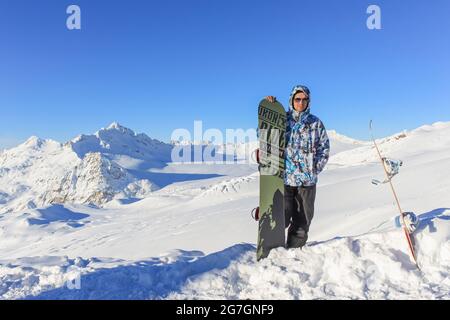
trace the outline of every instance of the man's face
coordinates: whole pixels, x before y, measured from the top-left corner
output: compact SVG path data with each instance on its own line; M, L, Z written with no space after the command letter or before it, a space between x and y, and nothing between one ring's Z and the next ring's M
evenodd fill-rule
M308 105L308 101L309 101L306 94L302 92L299 92L294 96L293 101L293 105L294 109L298 112L302 112L306 109Z

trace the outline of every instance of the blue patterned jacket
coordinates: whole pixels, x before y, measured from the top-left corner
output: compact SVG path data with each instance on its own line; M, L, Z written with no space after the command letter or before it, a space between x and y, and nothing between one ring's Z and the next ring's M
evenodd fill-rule
M325 127L319 118L310 113L310 107L301 113L297 122L294 117L292 107L287 113L286 139L285 170L285 185L294 186L312 186L316 184L318 180L318 175L324 168L329 158L330 144Z

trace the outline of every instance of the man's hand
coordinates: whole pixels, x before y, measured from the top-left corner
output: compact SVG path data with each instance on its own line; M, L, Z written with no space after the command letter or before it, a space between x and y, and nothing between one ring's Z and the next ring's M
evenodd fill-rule
M265 99L272 103L276 101L276 97L274 96L268 96L266 97L265 98Z

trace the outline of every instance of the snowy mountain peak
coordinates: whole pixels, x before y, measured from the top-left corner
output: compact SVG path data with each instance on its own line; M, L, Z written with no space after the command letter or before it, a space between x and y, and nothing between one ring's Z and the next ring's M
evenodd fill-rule
M21 144L13 148L4 151L1 155L9 155L18 157L20 154L24 158L37 154L44 152L51 152L60 148L61 148L61 144L59 142L49 139L42 139L36 136L32 136Z
M362 144L365 142L363 141L357 140L349 137L342 134L339 134L337 131L333 130L327 130L327 133L330 139L331 139L342 142L342 143L357 144Z
M114 122L106 128L101 129L92 135L80 135L68 143L76 154L82 159L87 153L94 152L99 152L105 154L126 156L138 159L150 160L157 160L168 161L172 146L151 138L142 132L138 134L134 131L121 125L116 122Z
M24 145L31 147L40 147L44 142L44 140L36 136L32 136L26 140L23 144Z
M338 133L334 130L327 130L327 133L330 140L331 150L331 155L334 155L339 153L357 148L368 144L368 142L364 141L357 140L344 135Z
M89 135L82 134L64 144L51 140L45 140L34 136L15 148L10 149L0 154L0 213L20 210L28 208L30 201L36 206L58 203L91 203L99 205L106 203L116 197L142 197L159 188L156 182L148 180L148 174L144 171L149 168L160 168L170 161L172 146L150 138L145 134L137 134L132 130L122 126L115 121L108 127Z
M450 127L450 122L445 122L439 121L429 125L424 125L417 128L411 131L411 133L417 133L419 134L425 132L430 132L438 130L442 130L449 129Z
M78 164L66 172L62 178L52 185L50 189L41 196L43 203L64 203L68 202L75 203L91 203L99 205L103 204L111 200L118 195L125 197L134 197L147 194L157 188L152 182L138 179L130 174L127 170L123 168L100 153L88 153Z
M106 129L119 129L124 128L123 126L118 123L118 122L115 121L111 123Z
M36 136L32 136L29 138L23 143L16 148L22 149L31 149L38 150L43 148L47 146L52 146L59 147L61 144L59 142L49 139L42 139ZM10 150L14 150L15 148L14 148Z
M102 133L100 132L107 131L116 131L122 134L128 134L126 135L136 136L136 133L132 130L126 127L121 125L117 122L112 122L105 130L104 128L97 132L96 135L98 135Z

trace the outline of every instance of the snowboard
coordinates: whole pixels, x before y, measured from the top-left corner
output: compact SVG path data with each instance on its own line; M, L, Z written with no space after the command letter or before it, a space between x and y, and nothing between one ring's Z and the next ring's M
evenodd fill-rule
M392 181L392 176L389 171L387 159L383 157L373 135L372 122L370 120L369 128L374 145L378 155L381 162L386 176L386 180L389 184L397 205L398 209L400 213L400 219L402 224L403 230L410 252L412 258L417 268L420 270L418 263L416 254L415 249L415 244L412 232L410 232L405 221L405 217L406 213L401 209L400 203L394 188Z
M259 219L257 247L257 259L258 261L268 256L271 249L285 246L285 224L284 201L284 180L285 164L284 160L285 146L286 112L283 106L278 101L272 103L264 99L259 103L258 114L259 163L260 180L259 205Z

